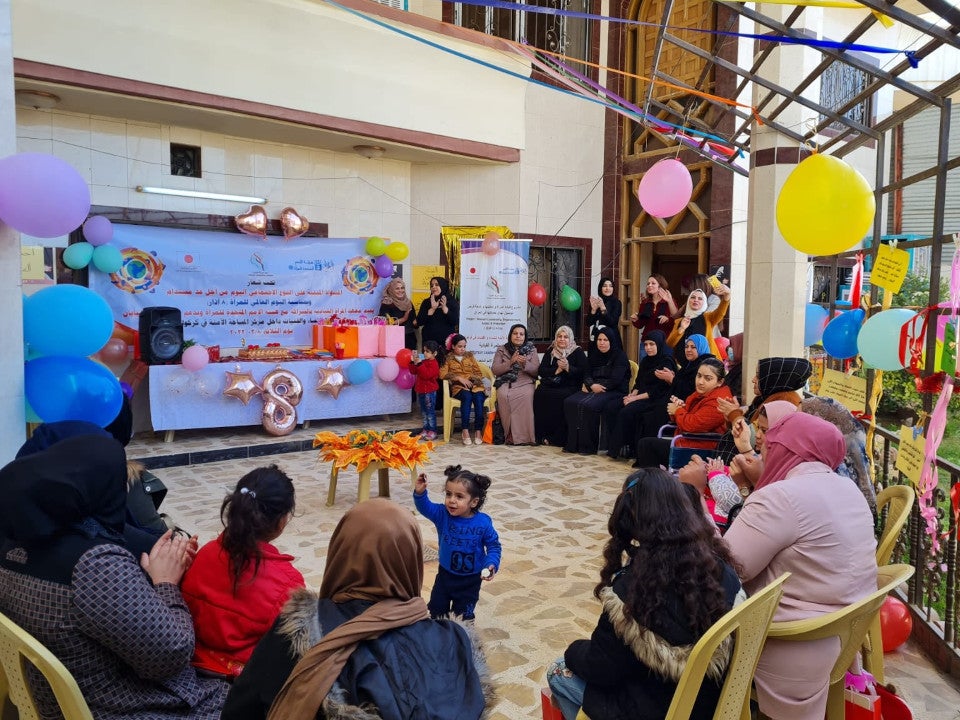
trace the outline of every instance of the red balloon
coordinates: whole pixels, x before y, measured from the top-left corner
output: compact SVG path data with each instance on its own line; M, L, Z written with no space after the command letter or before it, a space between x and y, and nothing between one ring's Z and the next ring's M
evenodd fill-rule
M537 307L541 306L546 302L547 296L546 290L544 288L541 284L535 282L530 284L528 291L528 300L530 304Z
M115 337L107 341L107 343L100 349L96 355L101 361L108 365L117 365L125 361L128 357L128 346L126 341Z
M397 363L401 369L407 368L412 359L412 352L410 349L404 348L396 352L395 358Z
M893 596L888 596L881 607L879 615L880 619L882 641L884 653L892 652L909 639L912 629L912 617L908 608L903 602Z

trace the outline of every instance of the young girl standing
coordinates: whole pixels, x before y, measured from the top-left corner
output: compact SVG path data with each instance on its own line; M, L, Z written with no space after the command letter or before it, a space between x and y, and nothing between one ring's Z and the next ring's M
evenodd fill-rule
M279 552L270 542L282 534L295 508L295 492L292 480L275 465L254 469L241 478L233 492L223 500L220 516L225 528L218 538L202 547L184 577L181 590L194 622L196 640L193 663L197 667L215 674L233 677L239 675L260 638L270 629L292 590L304 586L304 577L292 566L293 557Z
M474 444L481 445L485 419L486 388L483 383L483 373L479 363L471 352L467 351L467 341L463 335L455 334L447 338L446 345L448 352L444 363L440 368L439 377L450 381L450 395L460 401L460 407L463 445L471 445L470 426L472 414L475 433Z
M422 437L427 440L434 440L437 436L436 401L436 394L439 387L438 379L439 373L439 357L441 351L436 341L429 340L423 343L423 358L418 362L411 360L408 370L416 376L415 387L423 419Z
M491 481L489 477L464 470L458 465L446 467L445 500L443 505L431 502L427 495L427 480L424 474L419 474L414 491L414 500L417 510L437 526L439 541L439 568L428 605L431 616L437 619L452 613L472 621L482 580L490 580L500 567L501 547L498 535L489 516L478 511L483 505Z

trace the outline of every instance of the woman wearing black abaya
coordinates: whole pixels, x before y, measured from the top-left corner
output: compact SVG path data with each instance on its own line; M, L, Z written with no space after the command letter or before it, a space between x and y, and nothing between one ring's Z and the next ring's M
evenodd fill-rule
M534 414L536 438L536 443L560 446L567 441L567 428L563 408L564 401L571 395L580 391L588 365L587 358L583 350L578 347L574 339L573 330L568 326L560 326L555 333L555 339L545 353L539 368L539 383L534 393Z
M416 322L421 329L421 344L431 340L437 342L440 347L445 347L447 337L457 331L459 320L459 306L457 300L452 295L448 281L444 278L434 276L430 281L430 295L421 303Z

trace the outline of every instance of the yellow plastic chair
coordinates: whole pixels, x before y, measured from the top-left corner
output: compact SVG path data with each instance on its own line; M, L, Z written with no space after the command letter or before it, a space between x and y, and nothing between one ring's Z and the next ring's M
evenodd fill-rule
M65 720L94 720L75 680L63 664L35 638L4 615L0 615L0 691L6 690L19 713L20 720L38 720L39 714L32 691L27 683L25 672L28 663L41 673L50 685ZM0 697L1 705L4 697Z
M628 391L633 389L633 387L639 372L639 364L635 361L629 359L629 363L631 371L629 383L628 387Z
M830 683L826 711L826 720L844 720L844 676L862 647L872 624L877 619L880 608L889 591L906 581L914 574L914 567L903 563L879 567L877 580L878 590L861 600L837 611L809 619L772 623L767 637L788 641L807 641L839 636L841 649L830 675Z
M665 720L686 720L691 714L709 665L717 648L729 637L733 637L733 648L719 699L714 712L714 720L739 718L743 720L750 720L749 700L753 676L774 614L783 592L782 586L791 573L785 573L764 588L720 618L700 639L691 651L667 712ZM576 720L590 720L581 708Z
M450 385L448 380L444 379L441 383L442 387L443 409L443 438L444 442L449 442L452 431L453 423L453 410L460 408L461 402L450 394ZM480 362L480 366L483 377L490 380L490 392L484 404L488 413L495 409L496 396L496 390L493 386L494 376L489 366L484 363Z

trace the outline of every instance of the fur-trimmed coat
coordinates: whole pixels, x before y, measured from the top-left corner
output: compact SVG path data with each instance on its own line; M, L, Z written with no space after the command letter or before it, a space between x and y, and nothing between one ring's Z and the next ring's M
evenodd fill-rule
M631 572L629 568L617 575L612 586L601 590L603 612L590 639L574 641L565 652L566 667L586 682L582 709L593 720L663 720L690 652L698 639L688 628L681 594L669 597L666 603L669 619L660 626L651 628L641 626L627 614L624 599L627 595ZM729 657L729 639L716 652L701 690L691 718L705 720L712 718ZM730 608L745 597L734 569L725 566L722 582Z
M402 720L409 717L430 717L475 720L486 716L486 708L493 705L493 688L481 645L471 626L452 620L427 620L392 630L375 639L365 641L354 651L326 699L317 717L329 720ZM313 591L299 590L292 595L272 630L261 640L244 670L232 686L221 716L222 720L263 720L276 696L299 659L329 631L359 614L371 605L370 601L355 600L339 603L319 599Z

